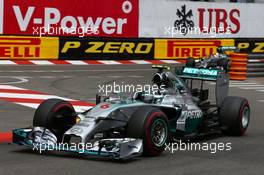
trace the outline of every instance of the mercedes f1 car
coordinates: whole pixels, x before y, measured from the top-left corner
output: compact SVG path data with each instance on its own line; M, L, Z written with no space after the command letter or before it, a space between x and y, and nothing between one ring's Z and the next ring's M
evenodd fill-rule
M200 58L200 59L196 61L195 59L191 57L186 59L186 66L189 67L208 68L213 69L211 68L217 69L221 69L226 71L227 73L229 69L229 65L228 52L237 52L239 51L237 47L227 46L217 47L217 53L215 54L210 55L212 56L206 57Z
M13 130L13 142L17 144L35 148L35 150L54 150L76 152L85 155L91 155L99 157L108 157L116 159L127 159L141 155L157 156L163 152L167 143L173 139L183 138L189 136L202 135L214 132L220 132L224 134L231 135L242 136L246 131L248 127L250 119L250 109L248 101L242 97L228 96L229 80L228 74L223 69L210 68L183 67L181 73L176 74L170 71L168 66L152 66L159 70L155 73L152 81L159 87L164 87L163 91L158 90L152 93L138 92L134 93L132 97L125 97L120 93L104 98L98 94L97 99L97 103L95 107L81 113L76 113L73 107L69 102L58 99L49 99L41 103L34 115L32 127ZM209 89L204 88L204 81L210 81L215 82L215 102L208 100ZM199 88L194 88L194 81L200 82ZM70 147L74 144L81 144L81 146Z

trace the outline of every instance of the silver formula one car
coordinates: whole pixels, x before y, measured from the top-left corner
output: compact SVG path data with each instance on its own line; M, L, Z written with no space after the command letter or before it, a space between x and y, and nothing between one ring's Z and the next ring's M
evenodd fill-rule
M229 69L229 65L228 52L239 52L239 50L237 47L229 46L222 46L217 48L217 53L212 55L208 57L200 58L199 60L195 60L195 59L191 57L186 59L186 66L188 67L207 68L221 69L226 71L227 73Z
M102 99L102 96L97 96L97 105L89 110L81 113L76 113L73 107L69 102L57 99L50 99L41 103L35 113L33 121L33 127L13 130L13 143L31 147L35 150L54 150L76 152L85 155L93 155L99 157L108 157L116 159L127 159L141 155L157 156L163 152L167 143L173 139L177 139L192 136L197 136L215 132L221 132L228 135L235 135L240 136L244 134L248 127L250 118L250 108L248 102L245 98L239 97L227 96L229 80L228 75L224 70L218 69L204 68L184 67L179 76L169 71L169 66L152 66L159 71L153 76L153 83L162 88L152 93L138 92L131 97L124 97L121 93ZM210 81L215 82L215 103L208 100L209 89L204 88L204 81ZM194 88L194 81L200 82L199 88Z

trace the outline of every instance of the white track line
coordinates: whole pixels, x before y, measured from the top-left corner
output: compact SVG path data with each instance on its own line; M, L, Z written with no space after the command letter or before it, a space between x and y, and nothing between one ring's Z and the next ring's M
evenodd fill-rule
M239 85L229 85L229 87L257 87L262 86L264 85L258 84L241 84Z
M35 94L31 94L15 93L0 93L0 97L9 98L14 98L29 99L39 99L44 100L42 99L58 98L64 100L71 100L71 99L60 97L52 95L47 95Z
M243 82L239 83L234 83L230 82L229 84L234 85L249 85L258 84L256 83L245 83L247 82L241 83Z
M258 90L256 91L263 92L264 92L264 90Z
M249 81L243 82L245 81L239 82L241 81L233 81L233 80L229 82L229 87L242 89L243 90L254 90L260 92L264 92L264 85L257 82ZM214 85L215 85L215 82L210 82L207 84Z
M263 86L256 87L252 86L254 87L247 87L249 86L241 87L241 89L248 89L259 90L263 89L264 91L264 86L262 85Z

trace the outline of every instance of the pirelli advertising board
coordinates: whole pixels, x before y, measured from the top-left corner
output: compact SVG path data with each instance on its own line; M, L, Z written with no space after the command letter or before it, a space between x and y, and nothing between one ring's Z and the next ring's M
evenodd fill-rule
M216 53L216 49L220 46L234 46L234 40L232 39L155 39L155 51L154 58L157 59L182 59L190 57L199 58L206 56L208 56L214 53Z
M62 37L60 40L59 52L60 50L59 57L61 59L85 59L94 60L98 59L105 60L116 60L139 59L154 59L154 39L136 38L132 39L128 38L96 38L92 37L88 38L87 37L83 38L75 37Z
M199 58L210 55L216 53L216 49L220 46L234 46L235 43L233 39L162 39L140 38L97 38L89 37L91 38L65 37L60 37L59 58L62 59L86 59L93 60L98 59L109 60L113 60L142 59L183 59L189 57Z
M264 38L251 38L223 39L167 39L163 38L159 39L147 38L123 38L101 37L68 37L64 36L60 37L45 37L23 36L0 36L0 59L43 59L47 60L50 59L73 60L127 60L136 59L140 60L161 59L184 59L188 57L200 58L206 56L216 53L216 49L220 46L235 46L239 48L241 53L264 54Z
M235 44L240 50L240 52L254 54L264 54L264 38L238 38L240 39L235 39Z
M58 53L59 39L56 37L41 37L19 36L0 36L0 59L58 59Z

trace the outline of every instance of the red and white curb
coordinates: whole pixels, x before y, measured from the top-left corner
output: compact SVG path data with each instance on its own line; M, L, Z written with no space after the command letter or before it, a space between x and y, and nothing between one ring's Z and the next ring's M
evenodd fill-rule
M36 109L42 101L46 100L44 99L56 98L68 101L71 103L77 112L81 112L89 109L93 107L95 105L94 104L77 100L51 95L40 92L30 90L13 86L7 85L0 85L0 100L2 100L6 101L25 106ZM0 143L11 143L12 141L12 133L8 132L2 133L4 132L0 132Z
M180 61L170 60L120 60L116 61L112 60L0 60L0 65L113 65L132 64L179 64L183 62L184 61L178 60Z
M11 102L17 104L29 107L36 109L42 101L52 98L56 98L68 101L72 104L77 112L80 112L91 108L94 104L86 102L61 97L53 95L46 94L41 92L34 91L26 89L8 85L0 85L0 100L3 100Z

